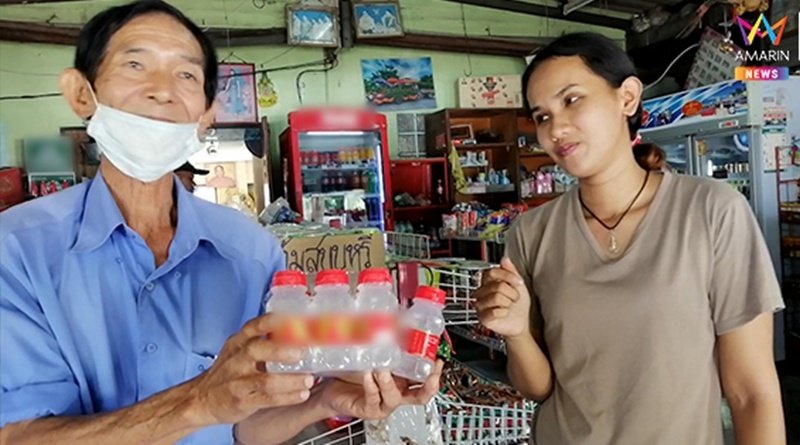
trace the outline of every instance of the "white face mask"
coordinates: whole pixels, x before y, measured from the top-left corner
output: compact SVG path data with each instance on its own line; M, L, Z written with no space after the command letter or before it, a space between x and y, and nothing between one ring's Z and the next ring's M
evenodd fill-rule
M96 109L88 124L87 133L94 138L102 154L117 168L128 176L144 182L152 182L171 172L188 160L191 155L201 150L202 146L197 134L199 123L179 124L160 121L125 112L100 104L95 97Z

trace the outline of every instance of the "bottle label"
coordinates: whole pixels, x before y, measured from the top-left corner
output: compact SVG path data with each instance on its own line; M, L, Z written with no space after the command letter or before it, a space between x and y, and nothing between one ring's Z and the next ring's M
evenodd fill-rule
M367 315L366 322L368 333L367 343L380 343L378 344L392 343L396 341L396 337L397 315L390 313L375 313Z
M312 324L313 337L317 345L341 345L350 343L353 338L353 327L352 318L341 314L330 314L321 316L315 319Z
M432 361L435 361L441 336L418 330L412 330L406 334L407 336L405 344L406 346L405 350L408 354L420 357L424 357Z
M307 320L301 317L282 317L278 324L277 329L273 332L273 337L278 344L298 347L310 345L311 341Z

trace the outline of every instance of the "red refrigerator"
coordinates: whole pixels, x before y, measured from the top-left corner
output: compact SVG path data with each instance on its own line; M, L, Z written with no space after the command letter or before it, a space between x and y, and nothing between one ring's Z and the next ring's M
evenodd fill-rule
M288 114L289 127L280 135L280 146L282 166L288 200L295 210L301 213L304 220L345 227L372 227L384 230L392 230L392 194L389 176L389 154L387 136L386 116L367 109L339 108L302 109Z

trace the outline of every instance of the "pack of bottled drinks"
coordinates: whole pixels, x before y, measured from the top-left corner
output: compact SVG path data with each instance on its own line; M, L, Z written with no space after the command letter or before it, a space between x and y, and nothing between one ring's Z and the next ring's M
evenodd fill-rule
M442 312L445 301L445 292L435 287L421 286L417 289L411 308L400 308L390 272L385 268L370 268L360 272L356 288L352 292L348 273L343 270L331 269L318 272L312 289L304 272L293 270L282 271L275 274L269 296L266 302L266 312L275 314L278 321L277 326L270 336L277 343L298 348L303 352L302 359L292 363L267 363L267 371L277 373L309 373L322 376L389 368L395 375L419 382L424 381L434 369L439 340L444 328Z

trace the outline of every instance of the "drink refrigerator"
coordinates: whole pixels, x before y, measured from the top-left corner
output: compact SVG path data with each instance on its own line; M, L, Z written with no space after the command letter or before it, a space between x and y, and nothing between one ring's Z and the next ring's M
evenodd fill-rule
M738 190L748 199L764 235L777 275L781 277L780 227L778 206L775 147L786 146L787 109L800 103L800 79L794 78L784 81L765 81L757 82L727 81L643 101L644 114L641 134L644 141L658 144L666 152L668 164L678 173L713 178L726 182ZM781 360L784 356L783 319L778 315L775 325L775 347L776 359Z
M344 227L373 227L382 230L392 230L392 199L391 184L388 178L389 164L386 117L367 109L335 108L301 109L288 114L289 127L280 135L281 162L288 200L294 209L301 213L304 220Z

